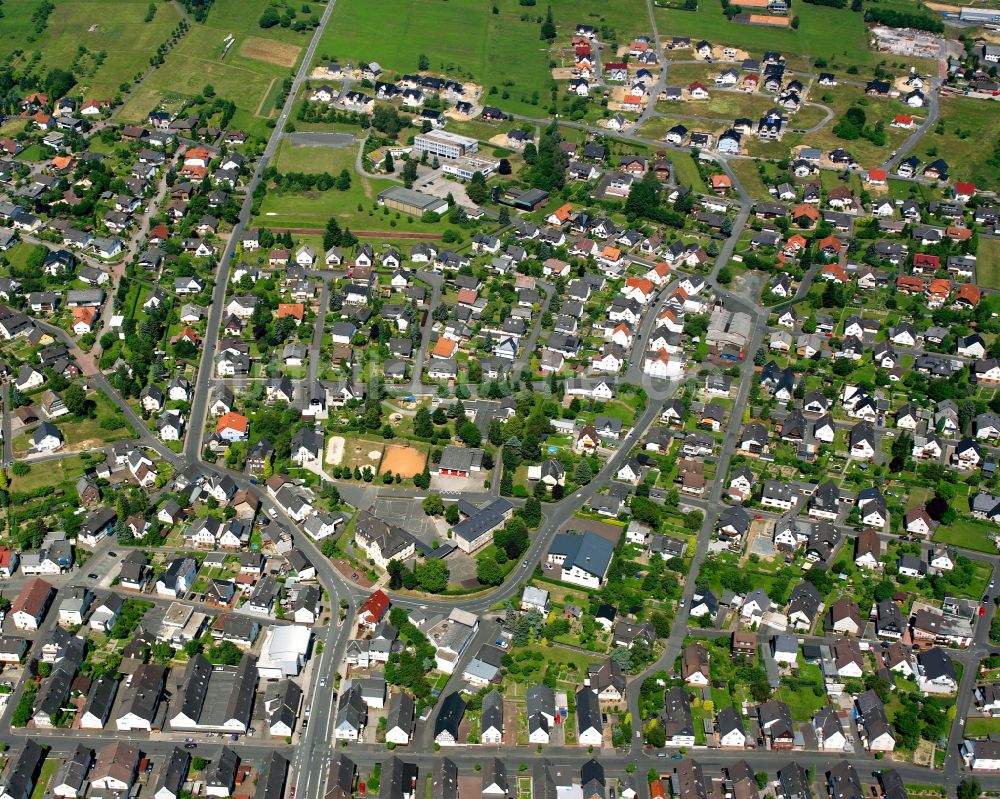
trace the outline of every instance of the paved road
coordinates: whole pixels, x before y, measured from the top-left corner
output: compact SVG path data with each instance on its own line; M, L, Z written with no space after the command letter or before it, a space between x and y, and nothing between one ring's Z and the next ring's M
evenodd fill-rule
M246 188L246 196L240 210L239 219L233 230L217 271L210 309L208 313L206 335L203 341L202 354L194 389L184 453L189 462L197 462L200 457L201 438L207 416L209 393L209 382L212 375L227 287L236 246L250 221L254 192L267 166L276 153L285 133L286 122L290 119L297 95L303 83L307 78L320 40L332 13L336 0L329 0L303 57L272 134Z
M520 350L511 371L511 383L515 383L519 380L523 370L529 363L541 333L541 322L544 315L548 310L552 299L556 291L556 286L546 281L536 279L536 284L545 294L541 307L534 317L528 335L520 345Z
M939 93L941 82L939 78L933 78L930 82L930 87L925 93L927 103L925 119L907 138L897 149L894 154L883 163L883 168L889 171L893 170L898 166L899 162L905 158L923 136L927 132L935 125L940 114Z
M424 321L421 327L421 340L420 345L413 359L411 379L409 390L411 394L425 393L422 383L422 373L427 358L430 339L434 322L432 311L440 304L444 279L442 275L428 271L421 271L418 276L419 280L428 284L432 290Z

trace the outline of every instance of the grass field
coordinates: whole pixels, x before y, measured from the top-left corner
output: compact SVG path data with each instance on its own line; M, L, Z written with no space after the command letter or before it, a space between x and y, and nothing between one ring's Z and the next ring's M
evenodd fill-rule
M965 732L967 736L972 738L983 737L1000 733L1000 718L967 718Z
M797 30L769 28L728 22L719 3L701 2L697 11L659 8L655 11L661 35L706 38L714 44L726 44L742 48L759 57L763 50L778 50L789 56L798 56L809 61L819 57L827 59L829 67L835 69L852 65L872 67L885 59L885 55L869 49L867 31L862 15L848 10L802 3L795 6L795 12L801 23ZM930 62L888 56L892 62L920 64L926 68L931 66Z
M61 761L57 758L50 758L45 759L42 765L37 783L36 783L31 795L31 799L41 799L46 793L46 789Z
M710 91L710 99L706 102L685 104L685 110L690 106L691 113L708 117L718 117L730 120L739 117L749 117L756 121L763 114L774 106L774 98L767 95L726 92Z
M168 55L164 64L153 73L124 107L121 116L124 121L138 122L160 104L179 106L185 99L199 94L206 84L211 84L217 96L233 101L238 106L232 125L263 136L267 133L266 122L275 112L275 101L282 81L297 64L311 36L311 31L298 32L277 26L262 30L257 22L269 0L215 0L205 24L194 24L182 40ZM225 50L224 41L230 33L234 38L232 46Z
M947 97L940 100L941 117L944 127L944 134L937 134L937 127L930 129L919 141L914 151L916 155L925 161L941 156L950 164L952 177L957 180L974 180L979 188L1000 189L1000 166L988 163L997 142L997 131L1000 126L1000 110L991 103L960 97Z
M985 523L970 519L960 519L953 524L939 527L933 537L934 541L992 554L996 553L997 548L988 535L991 530L991 526Z
M440 234L450 226L445 220L426 224L417 218L384 209L373 209L373 204L379 192L397 183L385 179L369 178L354 172L356 146L340 148L290 144L286 139L276 157L276 163L281 171L326 172L336 175L346 168L352 175L351 187L346 191L337 190L281 193L274 191L268 193L254 222L267 227L322 230L331 216L335 216L341 224L361 233L375 233L364 237L373 243L383 240L377 234L386 233L385 239L405 239L408 234Z
M36 53L41 57L32 72L41 76L51 67L68 68L76 58L79 47L84 47L92 53L105 52L104 62L89 75L92 65L87 58L83 69L74 70L79 82L73 91L86 97L113 98L122 82L132 82L148 68L150 56L167 38L182 17L173 3L157 3L157 12L151 23L144 22L149 0L58 0L56 10L50 14L47 28L41 37L35 38L31 17L41 0L19 0L4 4L2 25L4 36L0 38L0 56L6 57L16 51L22 51L21 57L13 62L14 68L26 66Z
M354 145L343 147L332 147L296 144L286 139L282 141L274 163L279 172L300 172L309 174L326 172L336 175L344 167L353 172L356 149Z
M86 470L92 462L89 458L85 460L82 455L75 455L33 466L28 474L23 476L15 476L11 478L11 490L18 492L30 492L44 486L51 486L55 487L76 481Z
M737 160L731 162L730 165L745 189L754 199L761 200L770 200L771 198L763 181L758 171L756 162L748 160Z
M667 135L667 131L676 125L682 125L690 131L694 130L700 133L710 133L716 136L730 126L723 120L709 120L679 119L668 117L654 117L643 123L640 133L648 139L661 139ZM672 110L678 108L674 106Z
M276 158L276 164L281 171L326 172L336 175L345 167L352 174L351 188L346 191L331 190L324 191L278 193L272 190L265 198L258 221L268 227L323 228L330 217L335 216L357 230L360 225L367 229L389 227L388 219L383 223L381 215L371 211L371 204L379 192L393 184L389 181L366 178L354 172L355 147L339 148L293 145L285 141ZM419 221L413 221L413 226L423 227ZM405 221L400 220L402 226L410 227Z
M808 145L827 151L840 147L849 151L864 168L874 167L883 161L904 142L910 132L904 129L892 127L890 123L897 114L914 113L897 100L864 96L861 87L844 85L835 87L819 87L823 91L814 91L811 96L814 101L830 107L834 114L830 124L810 134L786 133L779 142L763 142L755 138L748 140L747 152L754 157L776 158L787 157L793 148L799 145ZM866 116L866 124L870 126L882 121L886 135L886 146L878 146L864 138L848 141L840 138L834 134L832 129L836 122L852 105L861 108ZM804 129L811 127L822 119L824 113L818 108L808 108L801 117L797 115L791 118L789 128Z
M417 70L420 54L428 56L430 71L476 82L488 90L495 86L498 92L487 100L510 112L543 116L543 106L531 99L537 91L540 103L548 103L551 84L547 43L539 37L540 23L545 13L543 6L523 7L514 0L496 0L495 4L475 0L449 0L445 2L418 0L385 0L377 5L363 0L339 0L318 49L319 58L343 61L378 61L384 70L401 73ZM645 4L636 0L620 0L610 4L597 0L556 0L550 4L562 44L571 35L578 22L613 28L621 43L650 28ZM495 5L499 13L491 13Z
M976 278L977 284L984 288L1000 289L1000 240L994 239L980 238L977 255Z
M670 157L673 163L676 177L679 183L692 187L694 191L703 193L707 192L707 188L699 172L696 164L692 156L685 152L670 152Z

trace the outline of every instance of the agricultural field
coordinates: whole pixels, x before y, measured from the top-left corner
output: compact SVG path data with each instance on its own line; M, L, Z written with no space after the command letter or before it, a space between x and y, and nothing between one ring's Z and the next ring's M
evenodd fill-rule
M14 68L42 77L54 67L73 70L78 82L75 91L86 97L113 99L119 93L121 85L133 82L147 70L150 57L168 38L181 19L177 4L157 3L154 18L146 23L149 0L57 0L43 32L38 35L32 17L42 0L20 0L3 6L4 37L0 37L0 56L5 58L17 53L11 64Z
M204 24L192 23L190 30L167 56L164 64L155 70L128 102L120 115L124 121L138 122L161 103L172 110L181 107L186 100L200 94L206 85L211 85L217 97L233 101L237 108L231 125L264 136L267 132L267 120L277 115L282 84L298 63L311 35L310 31L297 32L277 25L264 29L257 24L262 12L269 4L268 0L215 0Z

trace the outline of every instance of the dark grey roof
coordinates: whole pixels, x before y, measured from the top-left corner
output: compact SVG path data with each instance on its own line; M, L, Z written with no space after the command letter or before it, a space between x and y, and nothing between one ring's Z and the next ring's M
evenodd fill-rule
M809 776L804 767L794 761L778 770L778 784L776 792L779 799L812 799Z
M562 533L555 536L548 552L566 556L562 567L567 570L575 566L598 577L603 578L610 564L614 550L613 544L606 539L592 532L587 532L582 535L573 535Z
M87 746L79 744L71 756L60 763L50 784L55 788L63 785L72 787L77 790L78 794L83 794L86 783L86 776L93 762L94 752Z
M435 738L441 733L447 731L457 740L459 726L464 715L466 704L457 692L453 692L444 699L434 725L434 734Z
M84 714L88 713L106 722L109 716L118 688L118 681L109 676L102 676L93 682L83 709Z
M397 727L408 734L412 733L414 716L415 704L412 696L404 691L400 691L391 695L386 712L387 724L387 730L391 730Z
M716 715L716 721L720 736L724 736L729 732L737 730L745 735L746 732L742 717L733 706L728 706L721 709Z
M585 686L576 692L576 710L578 731L583 732L592 728L603 733L603 725L598 697L590 688Z
M456 764L450 759L446 757L436 757L432 769L432 785L431 796L435 799L458 799L458 772Z
M512 511L513 505L508 499L500 497L494 500L474 514L454 525L452 529L454 535L465 540L474 541L488 531L496 528L503 524L507 515Z
M667 736L668 740L677 735L694 735L694 728L688 693L682 688L678 687L666 691L664 695L664 730Z
M553 689L541 682L529 689L526 694L526 706L528 715L541 712L553 716L555 715L555 697Z
M285 780L289 764L288 760L276 751L272 751L265 761L259 776L255 793L255 799L283 799Z
M40 745L32 739L29 738L21 749L14 756L7 759L7 769L0 783L3 787L4 793L15 799L28 799L33 791L35 783L35 777L44 758L44 754Z
M502 732L503 728L504 714L503 699L499 693L495 691L491 691L482 698L482 712L481 716L480 729L484 731L493 728Z
M207 769L206 776L206 784L210 787L224 787L231 790L233 788L240 761L239 756L230 748L222 746L218 755Z
M161 769L154 791L155 795L162 789L166 789L175 797L179 797L189 769L190 757L187 751L175 746L172 751L169 758Z

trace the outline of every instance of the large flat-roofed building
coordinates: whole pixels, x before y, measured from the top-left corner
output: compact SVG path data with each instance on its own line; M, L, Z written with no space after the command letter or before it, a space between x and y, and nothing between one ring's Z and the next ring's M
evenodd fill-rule
M962 7L960 11L959 17L962 21L966 21L982 23L991 23L1000 24L1000 10L996 9L984 8Z
M425 152L430 155L451 159L459 158L478 151L478 140L447 131L436 131L434 132L415 136L412 149L418 153Z
M400 186L395 186L381 192L378 196L378 204L402 212L421 217L426 211L441 214L448 210L447 200L439 198Z
M477 171L485 177L489 177L499 168L499 160L479 157L469 157L465 156L443 164L441 169L444 173L458 177L463 180L470 180Z

